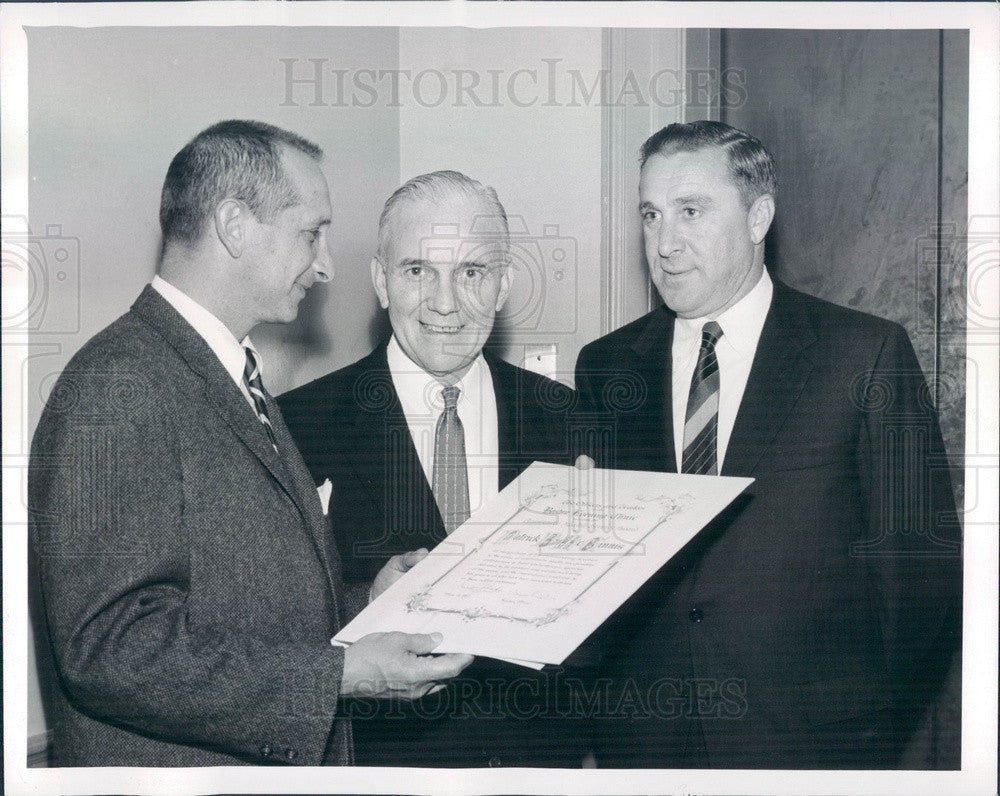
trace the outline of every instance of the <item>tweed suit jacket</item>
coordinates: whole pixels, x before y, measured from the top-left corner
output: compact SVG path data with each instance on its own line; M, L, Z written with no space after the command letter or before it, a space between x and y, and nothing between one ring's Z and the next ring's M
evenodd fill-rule
M933 402L905 331L898 325L799 293L777 282L720 474L754 477L753 486L606 622L606 675L614 685L598 727L598 763L609 767L878 768L899 766L903 750L939 688L960 641L961 533ZM676 471L671 404L672 313L662 307L582 349L577 366L577 393L606 444L591 451L600 466L668 472Z
M254 411L204 340L154 289L147 287L128 313L97 335L72 359L52 391L33 440L29 478L29 525L38 556L44 613L59 680L53 742L57 764L88 766L175 766L292 763L308 765L347 764L352 760L350 722L337 715L344 652L329 645L330 636L363 604L362 589L344 592L337 550L331 545L319 497L271 397L268 406L280 454L275 453Z
M434 548L447 534L416 450L389 371L385 344L357 362L281 396L278 402L317 485L329 478L333 487L330 512L332 528L345 566L345 580L368 580L390 556L421 547ZM558 715L570 711L565 672L534 673L522 667L479 658L443 691L412 704L356 705L354 715L357 763L363 765L466 767L489 766L578 766L586 748L583 722ZM499 484L501 490L535 460L570 464L567 417L575 397L569 388L486 354L497 405L499 453Z

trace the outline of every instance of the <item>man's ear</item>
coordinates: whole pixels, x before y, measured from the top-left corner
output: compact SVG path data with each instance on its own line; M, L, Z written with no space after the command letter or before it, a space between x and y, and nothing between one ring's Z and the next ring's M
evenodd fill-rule
M755 245L763 243L774 217L775 209L774 197L768 193L758 197L752 204L748 212L747 222L751 239Z
M509 296L512 284L511 269L509 265L503 265L500 280L500 288L498 294L495 311L498 312L501 310Z
M377 257L373 257L370 264L372 280L380 305L384 309L388 309L389 305L385 270L381 263Z
M214 215L215 232L220 241L234 259L239 258L242 254L246 245L246 223L249 211L245 204L235 199L225 199L217 205Z

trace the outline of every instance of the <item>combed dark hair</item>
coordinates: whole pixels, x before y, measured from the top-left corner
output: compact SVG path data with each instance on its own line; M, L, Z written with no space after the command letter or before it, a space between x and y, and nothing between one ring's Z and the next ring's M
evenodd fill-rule
M269 124L255 121L230 120L217 123L198 134L175 155L168 169L161 194L160 223L164 241L195 242L200 236L205 224L221 201L228 198L242 200L260 221L270 221L282 209L300 200L281 163L283 145L297 150L319 161L323 155L320 147L295 134Z
M674 123L663 128L646 140L641 149L640 159L642 167L653 154L669 154L679 151L695 151L705 148L718 147L726 152L731 176L738 188L747 208L760 196L766 194L774 195L776 190L776 180L774 163L771 155L759 140L745 132L720 122L701 120L689 123Z
M509 235L507 215L494 189L479 182L457 171L441 170L417 176L406 182L389 197L384 206L379 220L378 239L378 255L383 264L387 266L386 260L390 228L400 205L407 201L425 200L440 204L458 194L480 199L491 209L500 221L502 242L506 249Z

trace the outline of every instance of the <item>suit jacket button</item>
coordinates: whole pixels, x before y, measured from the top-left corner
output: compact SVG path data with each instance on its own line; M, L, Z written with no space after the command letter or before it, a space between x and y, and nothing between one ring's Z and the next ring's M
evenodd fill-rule
M285 755L286 759L290 762L294 761L297 757L298 754L296 749L292 748L285 749Z
M701 609L697 607L693 607L689 613L689 617L690 621L697 623L701 622L703 618L703 613Z
M269 745L265 744L265 745L261 746L259 750L261 756L265 757L269 757L273 754L273 750Z
M489 761L489 767L501 767L501 759L497 756L492 756Z

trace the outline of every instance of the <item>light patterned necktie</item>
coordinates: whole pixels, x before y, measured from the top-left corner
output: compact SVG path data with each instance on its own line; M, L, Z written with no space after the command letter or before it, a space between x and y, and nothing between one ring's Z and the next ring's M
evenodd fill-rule
M460 391L458 387L448 386L442 389L444 408L436 424L432 482L432 489L444 522L445 530L449 534L467 520L470 514L467 469L463 426L457 414L456 406Z
M256 358L252 350L248 347L244 347L246 361L243 379L252 398L256 414L264 426L275 453L278 451L274 434L268 414L265 398L265 392Z
M703 326L701 346L696 367L692 378L684 424L684 446L681 473L718 475L717 436L719 401L720 377L715 347L723 332L718 323L712 320Z

